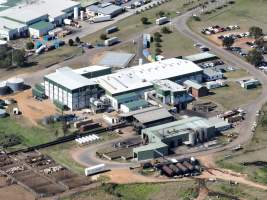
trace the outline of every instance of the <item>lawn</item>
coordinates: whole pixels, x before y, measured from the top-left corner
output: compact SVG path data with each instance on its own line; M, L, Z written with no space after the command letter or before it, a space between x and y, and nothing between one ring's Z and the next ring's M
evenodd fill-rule
M253 200L254 199L263 200L267 197L267 193L266 191L251 187L241 184L235 185L231 185L227 182L218 180L220 181L218 181L214 183L207 183L207 187L209 191L209 194L206 200L215 200L219 199L226 200L230 200L234 199L232 197L238 198L241 199ZM218 194L219 198L217 196Z
M260 117L259 121L258 126L252 140L249 144L245 146L243 150L234 153L229 151L225 152L218 156L217 163L220 167L231 169L240 172L247 173L249 178L255 181L262 183L267 184L267 156L266 158L267 150L267 105L265 105L262 110L264 115ZM229 154L233 155L229 158L225 159L224 156ZM246 163L246 167L244 164L242 163Z
M261 87L255 88L256 89L247 90L241 87L238 83L232 82L228 82L228 86L210 90L211 94L211 95L206 96L201 98L201 99L215 102L221 105L227 110L246 104L255 99L261 94Z
M182 35L175 29L173 29L171 33L167 34L162 34L161 32L162 36L161 38L162 42L159 44L161 45L160 49L163 51L161 55L162 55L165 57L170 58L180 56L186 56L191 54L198 53L197 49L193 47L193 41ZM151 47L150 49L153 54L155 54L155 49L158 47L155 47L155 42L153 42L152 44L151 42ZM160 32L160 29L157 30Z
M236 79L244 77L247 77L251 75L246 71L242 69L237 69L237 70L229 72L224 73L224 77L226 77L228 79Z
M18 149L16 148L22 147L35 145L43 143L48 142L55 139L56 137L55 132L58 131L58 136L62 136L62 133L61 124L57 123L49 127L47 125L46 127L39 125L41 126L35 126L29 125L29 123L23 119L15 119L7 117L5 118L1 118L0 121L0 131L6 134L13 134L19 136L22 140L22 145L13 148Z
M112 184L106 184L98 188L90 190L86 192L71 196L72 197L64 198L61 200L147 200L154 199L152 200L171 199L194 199L198 195L196 182L191 180L185 181L180 182L163 183L131 184L120 185Z
M152 27L155 23L155 21L158 17L155 15L160 11L164 11L165 13L169 13L171 17L175 16L177 11L182 12L189 8L199 4L199 1L195 0L194 3L191 4L187 6L183 6L183 4L187 1L185 0L170 0L170 1L146 11L138 15L133 15L121 20L120 21L116 23L111 25L110 27L115 26L119 27L119 31L115 33L108 35L110 37L117 37L121 40L123 41L133 37L140 33L140 34L150 27ZM103 33L105 33L105 31L108 27L87 36L83 38L82 37L82 41L94 43L96 43L96 41L100 41L99 36ZM147 17L150 23L146 25L141 24L141 18L143 17Z
M211 14L207 15L202 15L200 23L192 20L188 21L190 26L194 31L200 32L202 28L214 25L227 26L232 24L236 24L240 26L244 30L248 30L249 27L254 26L258 26L262 28L267 33L267 20L266 16L267 2L266 0L236 0L234 5L228 7Z

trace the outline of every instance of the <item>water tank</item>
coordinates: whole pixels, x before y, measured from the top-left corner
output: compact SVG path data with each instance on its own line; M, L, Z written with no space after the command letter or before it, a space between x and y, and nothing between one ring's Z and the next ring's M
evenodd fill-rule
M24 80L21 78L12 78L8 79L6 84L11 90L15 92L16 91L20 91L24 89Z
M84 18L84 11L80 11L80 18L83 22Z
M5 95L9 93L9 87L7 86L5 81L1 82L0 83L0 95Z
M77 20L78 20L79 10L79 8L78 7L74 7L74 19Z

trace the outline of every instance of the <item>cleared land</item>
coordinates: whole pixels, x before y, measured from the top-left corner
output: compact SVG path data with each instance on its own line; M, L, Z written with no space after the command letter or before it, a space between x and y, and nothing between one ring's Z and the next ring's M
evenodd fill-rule
M197 22L192 20L190 20L189 24L192 29L198 32L200 32L202 28L214 25L227 26L233 24L237 24L243 29L248 30L249 27L254 26L258 26L262 28L267 33L267 20L266 16L267 0L253 0L255 1L247 0L236 0L234 5L228 7L211 14L201 16L201 21Z
M229 169L247 174L250 179L262 183L267 184L267 159L266 155L267 151L267 104L262 108L263 116L260 117L256 131L252 140L249 144L245 146L243 150L236 152L231 152L227 151L220 155L217 163L220 167ZM224 156L227 155L232 155L226 159Z
M247 90L241 87L238 83L232 82L228 82L228 86L219 88L217 89L210 90L211 94L207 96L201 98L201 99L210 101L215 102L223 106L224 108L228 110L248 103L258 97L261 93L261 87L255 88L256 89Z
M242 69L239 69L231 72L228 72L224 73L224 77L226 77L228 79L236 79L244 77L247 77L251 75L246 71Z
M68 198L64 198L61 200L120 200L118 199L127 200L147 200L151 199L155 200L168 199L192 199L197 197L198 193L196 188L197 186L195 181L185 181L181 182L166 183L142 184L131 184L125 185L107 184L95 189L91 190L87 192L72 196Z

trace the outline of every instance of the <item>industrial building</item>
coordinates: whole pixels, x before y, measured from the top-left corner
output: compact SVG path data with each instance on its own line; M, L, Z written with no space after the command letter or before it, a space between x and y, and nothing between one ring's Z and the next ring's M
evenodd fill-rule
M202 143L207 141L214 137L216 132L216 128L211 122L206 119L198 117L192 117L172 122L148 128L142 130L142 136L143 142L149 144L144 146L138 147L133 149L133 157L139 160L144 160L159 157L163 155L167 155L166 153L169 149L177 147L183 144L190 145L194 145L198 143Z
M111 18L115 17L120 14L124 11L122 7L115 5L114 5L110 3L105 3L101 4L88 6L86 9L86 12L89 17L100 16L104 16L108 15L112 17Z
M81 75L75 72L69 67L65 67L56 70L56 72L45 76L44 78L45 88L45 94L52 100L53 100L56 105L60 104L61 105L66 106L72 110L75 110L87 107L89 107L90 103L90 98L98 96L99 88L95 81L88 79Z
M223 79L223 73L219 71L209 68L205 68L203 72L204 73L204 77L203 77L205 81L214 81L219 79Z
M61 89L67 88L68 92L74 90L83 90L86 86L87 83L89 87L84 95L88 95L90 96L85 98L90 98L92 94L99 94L104 91L105 95L109 100L112 106L115 110L119 110L121 105L124 104L142 99L144 99L145 93L147 91L153 90L153 81L167 79L179 83L181 83L189 79L198 82L202 82L203 74L203 69L189 61L172 58L161 61L146 64L120 70L114 73L110 74L111 70L109 67L94 66L75 70L68 68L63 70L59 70L55 73L45 76L45 81L47 85L49 81L53 85L59 85ZM46 95L52 99L54 99L52 94L50 93L48 85L46 87ZM84 108L81 106L74 106L70 104L71 108L66 104L64 104L72 109L79 109ZM69 80L73 80L73 84L71 84ZM82 104L80 105L87 105L88 104ZM93 91L90 91L90 87ZM61 76L61 78L56 78Z
M186 88L183 86L179 84L169 80L158 80L153 82L154 84L154 88L156 93L156 97L160 99L163 104L166 104L174 106L178 108L178 110L186 109L188 103L192 101L193 99L187 92Z
M187 89L190 94L192 94L193 97L202 97L207 95L208 93L208 89L204 86L196 82L191 80L188 80L183 83L184 85Z
M55 25L49 22L44 21L40 21L38 22L33 24L29 26L29 30L30 36L39 37L41 37L48 34L48 32L54 29L55 27Z
M32 25L41 21L50 22L57 26L63 24L64 19L72 17L76 11L75 15L78 15L78 11L80 7L80 3L70 0L43 0L41 1L26 1L25 3L21 3L17 6L11 7L0 12L0 31L2 38L6 38L8 40L27 35L28 27Z
M184 59L188 60L197 64L204 62L212 61L217 59L219 58L215 55L209 52L204 52L202 53L194 54L189 56L185 56Z
M197 82L202 82L203 76L203 71L200 67L193 63L189 61L178 59L173 58L155 62L132 67L125 69L120 70L115 73L108 75L100 77L96 80L99 84L106 92L107 97L110 98L112 106L115 108L119 108L118 103L116 100L116 97L121 95L127 93L135 92L144 97L144 93L153 89L153 81L158 80L162 80L167 79L173 81L177 83L182 83L187 80L193 80Z

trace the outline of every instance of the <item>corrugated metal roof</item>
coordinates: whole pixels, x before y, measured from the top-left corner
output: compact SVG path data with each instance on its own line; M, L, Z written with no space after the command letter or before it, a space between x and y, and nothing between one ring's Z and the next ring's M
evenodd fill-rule
M163 108L159 108L159 109L154 110L139 114L134 115L133 117L141 123L143 124L155 121L158 121L159 120L168 118L173 117L167 110Z
M122 7L116 5L110 4L101 4L99 5L92 5L87 7L86 9L87 9L94 12L101 13L107 15L111 15L116 12L123 9L122 8Z
M157 142L155 143L150 143L146 145L140 146L133 149L134 152L139 152L144 151L155 150L161 148L168 148L168 145L164 144L166 143L161 142Z
M203 52L203 53L194 54L189 56L185 56L184 59L194 62L201 60L215 58L217 58L217 56L211 53L207 52Z

